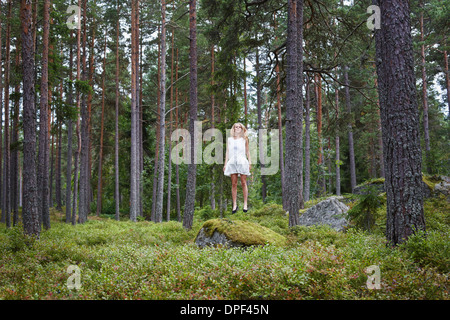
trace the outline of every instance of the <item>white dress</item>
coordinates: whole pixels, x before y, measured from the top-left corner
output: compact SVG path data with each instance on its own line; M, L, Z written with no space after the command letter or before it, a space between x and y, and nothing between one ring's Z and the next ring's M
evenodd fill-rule
M233 137L229 137L227 141L228 151L228 161L225 167L224 175L229 176L232 174L238 174L239 177L241 173L242 174L247 176L251 175L249 168L249 162L246 157L246 152L245 141L243 137L236 139Z

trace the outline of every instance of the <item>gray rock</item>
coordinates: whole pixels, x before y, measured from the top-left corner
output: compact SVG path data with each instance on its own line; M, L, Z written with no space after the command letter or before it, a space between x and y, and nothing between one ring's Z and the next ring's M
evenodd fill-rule
M348 221L346 218L346 214L349 209L350 208L340 201L344 197L331 197L327 199L320 202L307 210L300 216L299 220L299 224L308 226L315 225L329 225L334 229L341 232L348 223Z
M223 246L228 248L233 247L242 247L243 245L244 244L234 242L228 239L225 234L221 233L216 230L213 232L212 236L208 236L204 230L204 228L202 228L199 232L195 240L196 245L201 248L208 246L216 246L218 245Z

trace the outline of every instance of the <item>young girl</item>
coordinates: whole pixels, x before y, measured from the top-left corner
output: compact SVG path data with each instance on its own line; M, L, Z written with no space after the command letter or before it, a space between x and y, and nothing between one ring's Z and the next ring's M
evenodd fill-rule
M237 192L238 176L240 176L241 184L243 191L243 197L244 201L243 208L243 212L247 212L247 202L248 190L246 180L247 176L250 175L251 165L248 137L247 129L240 123L235 123L230 130L230 137L228 137L224 169L224 175L231 177L232 187L232 191L233 209L232 213L236 212L238 208L237 203Z

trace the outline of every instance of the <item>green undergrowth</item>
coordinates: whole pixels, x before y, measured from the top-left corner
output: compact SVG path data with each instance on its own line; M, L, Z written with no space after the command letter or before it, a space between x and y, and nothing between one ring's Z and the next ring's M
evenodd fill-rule
M288 228L288 218L280 205L273 203L250 209L248 213L225 213L225 219L256 223L285 237L287 241L282 245L262 245L243 248L198 248L193 242L204 221L197 210L192 230L186 231L179 222L172 221L163 223L118 221L106 218L90 217L85 224L73 226L64 223L60 213L52 211L52 228L42 231L40 240L24 238L21 225L8 229L0 224L0 299L430 299L449 300L449 242L449 203L442 197L425 200L424 206L427 225L426 233L418 233L397 248L387 247L383 231L385 204L376 210L374 226L370 232L352 226L344 232L338 232L326 226L314 227L297 226ZM381 289L368 289L366 268L374 265L380 268ZM79 266L81 289L68 289L67 282L70 276L66 269L71 265Z

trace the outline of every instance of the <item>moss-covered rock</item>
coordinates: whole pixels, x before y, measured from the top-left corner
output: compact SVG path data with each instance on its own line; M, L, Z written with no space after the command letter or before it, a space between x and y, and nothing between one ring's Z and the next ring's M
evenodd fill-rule
M423 193L425 198L436 196L440 194L443 194L448 197L450 196L450 177L435 175L431 176L422 174L423 186ZM374 188L380 193L385 192L384 183L385 178L379 178L375 179L368 180L359 185L355 187L354 193L360 195L367 194L369 187Z
M219 245L227 247L244 247L248 246L270 244L282 246L286 244L286 238L283 236L270 229L253 222L247 221L223 219L212 219L205 222L199 231L194 242L200 247L209 246L215 246Z

